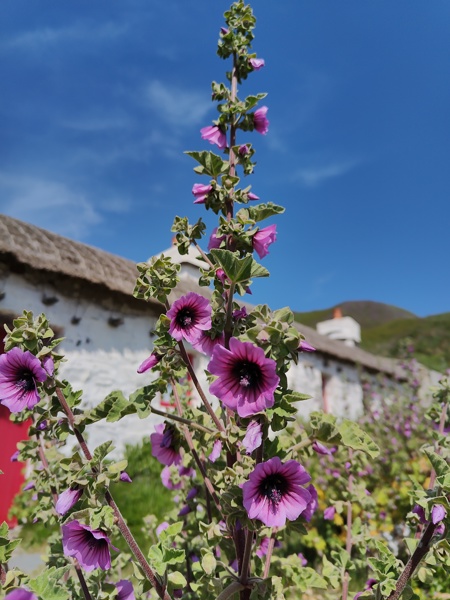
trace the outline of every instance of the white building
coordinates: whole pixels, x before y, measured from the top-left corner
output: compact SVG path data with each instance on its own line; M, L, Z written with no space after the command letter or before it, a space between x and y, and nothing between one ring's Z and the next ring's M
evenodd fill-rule
M100 402L111 390L120 389L127 395L149 382L152 373L137 374L136 369L152 350L152 331L163 306L156 301L145 302L134 298L132 294L137 274L136 266L133 262L0 214L0 322L11 324L13 318L26 309L36 314L45 313L58 334L65 338L61 348L66 357L62 375L77 389L84 389L84 405L90 407ZM306 326L298 326L306 339L317 351L313 353L300 353L298 365L292 367L288 375L291 388L311 395L312 399L299 404L299 412L306 414L319 407L337 414L354 417L362 412L363 378L385 377L395 385L403 376L395 360L372 355L353 345L360 339L354 326L348 327L350 345L337 330L335 322L348 323L346 316L321 328L324 335ZM98 423L91 437L92 447L107 439L113 439L116 446L121 447L126 443L134 443L153 430L152 423L130 416L119 423ZM194 277L201 263L194 249L184 257L175 256L183 263L182 276L175 295L180 296L191 290L208 296L208 289L198 287ZM192 356L200 377L204 382L203 370L210 359L192 350ZM434 375L423 367L422 376L423 387L427 387Z

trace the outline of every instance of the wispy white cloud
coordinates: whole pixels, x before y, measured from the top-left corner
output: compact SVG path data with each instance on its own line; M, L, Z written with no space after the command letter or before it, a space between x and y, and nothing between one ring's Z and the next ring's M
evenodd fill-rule
M0 172L0 212L54 231L60 234L81 240L87 238L93 228L103 222L102 212L123 212L128 210L127 203L122 200L115 199L101 200L95 205L92 199L85 193L72 189L67 185L58 181L12 175Z
M354 169L360 162L359 160L349 160L347 161L337 161L319 166L305 167L297 169L292 176L292 181L300 181L305 187L316 187L330 179L342 176Z
M145 91L145 99L150 107L167 123L172 127L178 130L186 128L190 128L195 125L200 124L212 107L211 101L207 100L203 92L198 92L181 88L163 83L158 80L154 80L147 85Z
M2 45L4 48L11 49L33 50L51 47L64 42L83 41L84 43L88 41L100 42L114 39L125 34L128 30L128 25L124 23L107 22L102 24L82 22L78 22L70 26L57 28L47 27L30 31L19 33L13 37L7 38Z
M108 116L102 115L86 115L72 118L66 119L61 122L62 126L67 128L84 132L90 132L99 133L111 130L125 129L133 126L133 122L131 118L126 115L112 115Z

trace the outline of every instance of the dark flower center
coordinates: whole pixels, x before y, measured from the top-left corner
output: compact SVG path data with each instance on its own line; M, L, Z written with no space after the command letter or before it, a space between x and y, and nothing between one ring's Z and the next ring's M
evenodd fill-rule
M276 505L280 503L283 497L288 490L289 486L288 482L285 477L279 474L280 473L276 473L268 476L260 483L259 490L262 495L267 497L271 503Z
M86 544L89 548L98 549L102 548L104 544L108 545L105 539L98 539L93 536L90 532L86 531L86 536L85 534L84 540Z
M32 372L28 370L21 370L18 374L16 385L21 388L25 392L31 391L35 389L35 383L34 376Z
M187 328L192 325L196 315L189 307L184 307L177 313L176 317L176 321L179 326L183 328Z
M247 388L255 388L261 380L261 370L258 364L244 361L236 364L233 371L235 375L238 379L241 386Z
M160 447L165 448L170 448L172 445L172 431L169 430L164 432L162 441L161 442Z

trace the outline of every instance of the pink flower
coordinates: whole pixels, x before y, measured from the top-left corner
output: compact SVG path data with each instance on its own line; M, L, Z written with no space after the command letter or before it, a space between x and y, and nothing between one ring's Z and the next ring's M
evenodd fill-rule
M156 529L156 533L158 537L160 536L161 532L165 530L169 527L169 523L165 521L164 520Z
M436 524L442 521L446 517L447 513L443 505L439 504L437 504L433 506L431 513L431 519L433 524Z
M47 378L47 373L41 365L40 360L34 356L31 352L22 350L18 347L14 347L7 353L0 355L0 403L7 407L13 413L18 413L25 409L32 409L40 400L40 396L37 390L37 382L44 382Z
M306 488L309 492L311 497L309 502L302 514L302 516L306 521L310 521L314 513L318 507L318 496L316 488L311 484Z
M121 481L127 483L132 483L132 479L131 478L126 471L122 471L119 478L120 480Z
M137 373L141 374L142 373L156 366L160 361L162 357L154 352L152 352L152 353L148 358L143 361L137 370Z
M239 155L244 156L250 153L250 149L249 149L248 145L244 144L245 145L241 145L238 150Z
M118 591L117 600L135 600L134 590L131 582L127 580L121 580L115 585Z
M161 479L164 486L165 487L170 490L176 490L181 489L182 485L182 480L176 481L174 478L175 473L171 470L169 466L165 466L161 473Z
M306 342L307 341L302 340L300 343L298 350L300 352L315 352L316 350L315 348Z
M175 301L167 314L171 321L169 328L169 332L178 342L184 338L191 343L196 342L200 336L202 331L211 329L211 306L207 299L200 295L190 291L188 294Z
M247 195L248 200L253 201L259 200L260 198L255 194L251 192L250 191Z
M272 225L265 228L261 229L253 236L252 243L254 249L261 259L265 257L269 253L268 248L272 243L276 241L277 237L276 230L276 225Z
M217 335L213 340L211 337L211 332L207 332L203 331L199 337L196 342L192 343L193 348L199 351L208 356L211 356L217 344L224 345L224 337L223 333Z
M331 507L328 507L324 510L323 517L326 520L333 520L334 516L335 516L336 510L334 506L329 506Z
M150 437L152 448L152 455L162 464L168 466L175 464L179 464L181 461L181 455L179 451L179 446L177 442L177 437L176 432L173 427L164 423L155 426L155 431Z
M242 342L235 338L231 338L229 350L220 345L215 348L207 370L212 374L219 376L210 387L210 392L219 398L225 406L235 411L242 417L248 417L273 406L274 402L274 393L280 379L276 373L276 364L274 360L266 358L263 350L248 342Z
M258 519L269 527L283 527L287 520L296 520L306 509L311 499L310 492L302 486L310 481L311 477L297 461L292 460L282 463L278 456L258 464L242 487L243 493L243 503L250 519Z
M250 65L252 66L253 70L257 71L264 67L265 66L265 62L264 59L252 58L250 58L249 61Z
M242 443L246 450L247 454L251 454L255 449L261 446L262 440L262 429L261 425L258 421L254 420L249 423L244 439Z
M222 444L221 440L216 440L213 445L213 449L212 451L208 457L209 460L214 463L219 457L221 453L222 449Z
M332 455L332 451L328 448L319 442L315 441L314 441L312 445L312 449L317 453L321 455Z
M298 555L297 555L300 560L303 567L307 565L308 563L307 559L306 559L302 553L298 553Z
M195 197L194 204L201 204L205 203L207 195L213 190L212 186L210 185L194 184L192 189L192 193Z
M264 135L267 134L269 126L269 122L266 116L268 110L268 106L262 106L254 112L254 126L255 130Z
M109 547L111 543L107 535L102 530L95 530L88 526L83 524L76 520L70 522L62 525L62 542L64 554L76 558L84 570L88 572L98 568L108 570L111 566L111 559Z
M60 494L56 503L55 507L57 514L63 515L67 513L78 501L83 493L83 489L71 489L69 488Z
M207 140L212 144L216 144L220 149L224 149L227 145L227 141L226 136L218 126L208 126L200 129L202 139Z
M34 593L24 589L25 588L18 588L10 592L5 596L4 600L38 600L37 596Z
M225 240L226 235L218 236L217 235L217 231L218 227L214 228L210 236L207 248L208 248L209 252L212 249L216 248L220 248L222 241Z

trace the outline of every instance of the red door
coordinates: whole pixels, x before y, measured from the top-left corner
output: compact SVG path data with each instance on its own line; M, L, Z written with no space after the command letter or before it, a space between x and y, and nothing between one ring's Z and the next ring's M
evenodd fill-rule
M11 457L16 450L16 443L27 438L28 438L29 421L22 423L14 423L9 420L10 414L9 409L0 404L0 469L3 473L0 477L0 525L4 520L11 526L16 525L16 520L7 518L8 513L15 495L18 493L24 480L23 472L25 465L19 462L11 462ZM0 353L3 353L3 343L0 337Z

